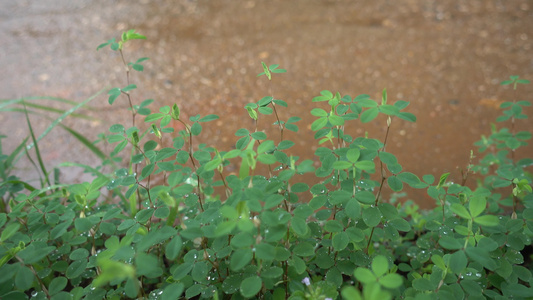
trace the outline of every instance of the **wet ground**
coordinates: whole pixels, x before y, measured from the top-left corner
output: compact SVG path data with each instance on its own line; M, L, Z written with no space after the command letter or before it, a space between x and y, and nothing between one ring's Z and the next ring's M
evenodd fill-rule
M297 143L293 150L306 158L312 158L317 145L309 128L312 121L309 110L322 104L310 102L324 88L353 96L365 93L379 100L382 88L387 88L390 102L405 100L412 102L407 110L418 116L415 124L393 120L388 150L396 155L406 171L421 175L451 172L452 181L460 181L460 170L466 167L473 144L481 135L490 133L490 124L499 114L498 104L507 100L531 100L533 85L525 86L514 92L508 87L499 87L499 82L514 74L533 80L533 2L528 0L488 1L434 1L418 0L394 1L275 0L267 1L204 1L51 0L29 1L1 1L0 6L0 99L40 95L56 96L81 101L105 87L124 86L126 81L119 57L109 49L94 51L99 44L132 27L149 38L145 41L134 41L125 48L127 61L149 56L144 73L135 73L131 80L140 88L133 93L135 103L151 97L161 105L179 104L182 111L188 115L217 113L221 120L205 125L202 141L222 149L229 149L236 139L233 134L238 128L254 129L243 106L270 94L270 87L264 77L255 77L262 71L260 63L277 64L289 71L274 78L272 88L273 97L289 102L289 108L280 111L282 119L295 115L302 116L299 135L287 135ZM93 139L114 123L130 121L123 98L110 108L105 95L100 95L83 112L100 119L91 121L69 118L63 121ZM98 163L96 157L88 153L71 137L57 128L39 145L50 167L67 160L90 164ZM23 115L0 113L1 133L11 136L4 146L6 153L27 135ZM353 135L363 135L383 139L386 127L384 117L368 125L358 124L347 130ZM65 179L75 181L85 178L79 169L64 170ZM410 196L426 208L433 203L423 192ZM32 115L38 134L49 124L48 120ZM31 174L33 168L22 160L18 174ZM520 130L531 130L533 122L521 121ZM278 138L276 131L271 131L273 140ZM262 125L273 122L269 117Z

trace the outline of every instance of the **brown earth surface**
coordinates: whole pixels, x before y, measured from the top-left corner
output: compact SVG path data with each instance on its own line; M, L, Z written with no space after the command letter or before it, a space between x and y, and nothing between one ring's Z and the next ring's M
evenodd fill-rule
M126 85L125 73L118 54L107 49L96 51L98 45L130 28L148 37L147 41L132 41L125 48L126 61L134 61L141 57L149 57L143 73L133 73L131 81L139 87L132 93L136 104L147 98L155 98L157 106L177 103L186 116L218 114L221 119L204 125L201 141L223 150L230 150L237 138L233 134L239 128L254 129L243 106L271 94L267 79L255 76L262 71L261 63L278 64L289 72L273 77L272 88L273 97L289 102L289 108L280 110L282 120L296 115L302 118L299 133L285 136L297 143L292 152L306 158L317 159L312 155L318 146L310 129L313 118L308 112L315 107L326 108L323 103L312 103L311 99L325 89L350 95L367 94L378 100L384 87L388 90L389 102L404 100L412 102L406 110L419 117L415 124L397 119L393 121L387 151L395 154L405 170L419 175L451 172L451 180L458 182L468 163L470 151L480 136L490 134L490 125L500 113L499 104L509 100L532 100L533 84L515 90L498 84L512 74L533 80L533 2L526 0L488 1L483 0L449 1L408 0L404 1L338 1L330 0L210 1L42 0L38 1L1 1L0 6L0 98L9 99L40 95L62 97L80 102L104 88ZM104 92L81 111L99 119L87 120L69 117L64 122L93 140L115 123L131 124L127 101L122 97L112 106L107 105L107 97ZM94 165L99 161L72 137L57 127L39 145L49 168L67 160ZM0 112L1 133L10 137L3 140L4 153L9 153L28 134L23 114ZM383 140L386 127L385 118L346 129L352 135L365 135ZM72 182L89 179L78 168L63 168L64 180ZM31 179L39 178L28 161L21 160L16 173ZM426 208L435 203L423 192L410 192L410 197ZM30 116L36 132L40 134L51 122L46 118ZM532 130L532 121L520 121L517 130ZM269 117L260 121L260 126L270 127L274 119ZM278 140L279 136L274 126L268 132L271 139ZM517 154L522 157L533 152L530 146Z

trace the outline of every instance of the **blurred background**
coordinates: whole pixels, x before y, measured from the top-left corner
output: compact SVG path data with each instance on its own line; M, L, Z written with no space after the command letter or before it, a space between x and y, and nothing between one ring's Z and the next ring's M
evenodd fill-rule
M311 160L318 145L309 126L314 119L308 112L315 107L327 108L327 103L314 103L310 100L325 89L354 97L360 94L367 94L379 101L383 87L387 89L390 103L400 100L411 101L407 110L418 117L416 124L393 119L387 151L396 155L405 170L419 175L432 174L438 178L442 173L451 172L450 179L458 183L469 162L470 149L480 158L473 144L482 135L490 135L490 125L501 112L498 105L507 100L532 100L533 85L522 86L516 91L498 84L512 75L533 80L533 2L529 0L470 0L458 1L406 0L402 1L296 0L287 1L173 0L138 1L118 0L0 1L0 100L40 95L60 97L80 102L104 88L126 86L126 76L118 53L107 48L96 51L98 45L131 28L146 36L148 40L128 42L124 52L128 63L147 56L144 73L134 72L130 80L139 87L132 92L134 105L148 98L155 99L152 109L177 103L186 116L218 114L221 118L204 126L200 141L227 151L236 143L235 131L240 128L255 129L243 106L272 94L266 77L256 77L262 70L261 63L278 64L289 72L275 75L272 82L273 97L287 101L290 108L280 110L280 117L301 116L299 133L285 135L297 144L291 151ZM63 122L94 140L114 123L131 124L127 100L120 97L112 107L107 104L107 90L80 111L98 119L86 120L69 117ZM49 168L67 160L96 166L100 161L62 129L56 127L39 145ZM3 140L4 153L10 153L28 134L23 114L1 112L1 133L10 138ZM369 124L356 123L346 130L354 136L367 134L383 141L387 120L382 116ZM62 169L62 176L68 183L89 179L80 169ZM30 163L22 160L16 173L30 179L39 179ZM433 206L434 201L422 191L408 195L423 207ZM260 120L260 128L272 127L268 137L278 142L279 134L271 124L276 119L269 117ZM37 135L51 123L47 118L30 116ZM517 130L532 130L533 121L520 121ZM532 146L518 153L518 157L533 153ZM467 183L475 187L475 177ZM59 107L56 103L42 103Z

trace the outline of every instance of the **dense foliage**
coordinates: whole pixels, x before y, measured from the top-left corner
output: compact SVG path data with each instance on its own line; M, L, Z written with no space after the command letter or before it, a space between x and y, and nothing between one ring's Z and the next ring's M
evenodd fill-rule
M256 122L265 115L275 115L279 136L269 136L257 128L242 128L236 131L234 149L220 149L195 142L208 122L218 119L218 115L194 116L184 121L178 104L151 111L152 99L135 104L132 97L137 85L130 83L130 71L143 71L143 58L127 64L123 52L125 43L145 37L132 30L124 33L118 42L112 39L98 47L118 51L127 70L125 87L109 90L109 103L128 100L133 124L113 124L100 140L114 145L111 154L103 156L93 144L80 141L104 159L99 167L83 166L95 178L90 182L66 185L50 181L27 115L31 135L13 153L0 155L2 209L0 216L0 294L1 299L106 299L138 298L145 299L209 298L218 299L364 299L369 300L406 299L525 299L533 297L531 265L531 240L533 236L533 216L532 175L527 170L533 163L531 158L517 159L514 152L531 139L530 131L515 132L515 123L527 118L522 109L531 102L514 100L500 105L504 111L490 135L477 142L480 159L468 166L465 174L476 172L485 176L475 189L447 181L448 173L436 178L431 175L418 176L403 170L395 155L385 150L392 122L416 122L416 117L405 110L410 102L398 101L391 104L384 89L380 102L363 94L354 98L325 90L312 100L321 106L310 111L316 118L311 127L320 146L315 152L318 168L313 161L286 154L295 143L283 137L286 130L298 132L299 117L281 118L286 101L268 96L246 106L243 112ZM17 157L31 148L35 150L43 177L40 188L10 174ZM424 190L435 200L436 208L425 212L412 202L401 203L384 197L382 191L386 186L395 192L401 192L405 185ZM386 135L382 140L365 136L350 136L345 130L347 124L371 122L380 115L386 115ZM262 75L268 81L286 71L277 65L263 65ZM314 174L320 183L311 186L299 180L304 173ZM501 84L517 86L529 83L515 75ZM238 166L238 174L228 175L229 165ZM27 141L34 141L33 148L26 146Z

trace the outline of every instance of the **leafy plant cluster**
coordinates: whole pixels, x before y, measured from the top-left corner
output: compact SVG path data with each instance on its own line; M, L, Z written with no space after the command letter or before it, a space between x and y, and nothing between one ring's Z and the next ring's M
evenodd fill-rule
M5 299L175 299L184 298L241 299L245 298L268 299L530 299L533 295L531 265L531 240L533 236L533 208L531 158L517 159L514 153L532 137L530 131L515 132L514 123L528 118L522 112L528 101L503 102L504 115L496 120L511 127L493 127L491 134L476 143L482 156L477 164L470 163L460 184L447 181L448 173L436 178L431 175L418 176L403 169L396 157L386 149L393 122L416 122L416 117L405 110L410 102L403 101L389 102L385 89L379 102L365 94L353 97L325 90L312 100L321 106L310 110L316 120L310 125L319 148L314 153L319 164L288 154L294 142L284 138L284 130L299 132L298 117L282 118L287 102L269 95L244 107L255 123L266 115L275 115L279 136L270 137L258 128L241 128L235 133L235 149L223 150L195 141L202 131L217 115L197 115L183 120L178 104L151 110L152 99L135 104L132 96L137 86L130 82L130 71L143 71L143 58L127 64L123 54L125 43L145 37L131 30L124 33L118 42L112 39L98 47L118 51L126 70L126 85L109 90L109 103L128 100L132 119L131 125L115 124L100 138L114 147L98 167L83 166L95 178L90 182L67 185L47 180L50 174L44 169L34 136L34 146L44 174L40 188L10 174L16 156L26 151L26 140L13 153L0 155L2 207L0 215L0 298ZM411 201L399 203L382 195L385 188L400 193L406 185L425 190L435 200L436 208L425 212ZM386 118L386 135L381 139L365 136L351 136L345 128L359 122L370 122L382 115ZM485 176L474 190L464 185L468 175L474 171ZM263 74L269 81L284 69L263 63ZM305 173L313 173L321 182L311 186L300 180ZM504 84L516 87L530 82L512 75ZM228 165L239 166L238 174L229 174ZM259 166L265 166L267 175L257 171ZM185 128L175 133L176 123Z

